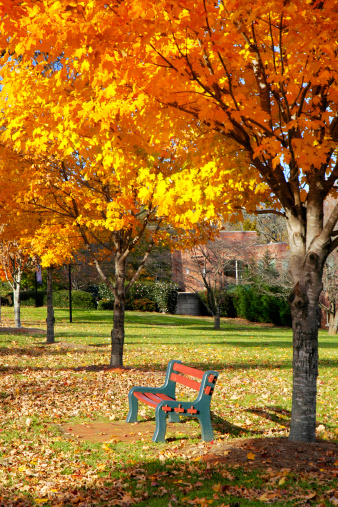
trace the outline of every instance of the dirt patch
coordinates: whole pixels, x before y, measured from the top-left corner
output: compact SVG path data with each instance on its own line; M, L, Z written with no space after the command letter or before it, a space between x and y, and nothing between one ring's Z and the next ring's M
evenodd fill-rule
M102 423L96 422L85 424L64 424L59 427L63 434L70 438L76 438L93 442L111 442L115 443L120 442L145 441L151 441L155 430L155 421L148 421L133 423L127 423L124 421L114 421L109 423ZM192 438L197 438L200 434L200 430L198 426L190 422L184 422L181 424L167 423L167 427L166 436L167 440L176 440Z
M258 438L226 440L222 439L210 443L202 442L195 444L190 443L190 438L200 438L200 428L192 421L187 421L180 424L167 423L166 439L169 443L186 441L184 448L184 454L195 458L200 457L202 461L213 463L221 462L234 466L243 465L253 468L287 469L301 471L325 472L330 471L338 476L338 443L323 441L308 444L291 442L286 438ZM59 428L65 437L86 440L92 442L108 442L113 443L138 441L151 442L155 427L155 421L149 421L134 423L127 423L123 421L114 421L109 423L63 424ZM183 451L182 445L179 451Z
M241 465L245 464L253 468L263 468L268 467L274 469L280 469L284 468L293 470L304 471L330 471L338 473L338 444L334 442L320 441L313 443L298 443L289 441L287 438L279 437L281 438L263 438L237 439L230 442L218 442L213 444L206 454L202 455L202 460L208 462L225 462L231 465Z
M4 327L0 326L0 334L26 334L30 335L35 334L41 334L46 335L46 331L38 328L29 328L21 327L23 328Z

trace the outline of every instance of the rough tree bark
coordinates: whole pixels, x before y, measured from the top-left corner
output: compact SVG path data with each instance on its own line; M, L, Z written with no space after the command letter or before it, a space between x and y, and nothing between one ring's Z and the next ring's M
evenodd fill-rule
M293 334L293 387L291 424L289 437L290 441L305 442L314 442L316 437L316 402L318 367L318 338L319 316L319 297L323 286L322 282L323 268L330 249L330 242L323 230L323 217L319 205L313 210L309 205L306 211L307 216L303 224L299 220L295 221L291 215L287 216L289 229L290 265L290 272L293 283L293 290L290 296Z
M52 280L53 268L48 266L47 271L47 317L46 321L47 325L47 343L55 343L54 327L55 321L53 305L53 285Z

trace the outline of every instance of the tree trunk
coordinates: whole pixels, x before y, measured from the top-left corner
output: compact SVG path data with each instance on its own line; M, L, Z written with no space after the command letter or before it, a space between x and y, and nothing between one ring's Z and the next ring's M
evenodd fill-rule
M14 306L15 326L17 328L21 328L21 324L20 305L20 289L21 281L20 279L13 283L13 298Z
M334 313L330 313L329 316L329 327L328 334L331 335L336 335L338 331L338 310L337 312L334 304Z
M113 328L111 334L111 355L110 366L115 367L122 367L123 365L124 330L125 310L125 278L126 258L117 255L115 261L115 276L114 299L114 307Z
M304 442L314 442L316 437L315 435L316 427L316 401L318 369L318 303L310 304L305 291L297 284L293 293L294 298L291 305L293 334L293 381L291 425L289 439L293 441Z
M294 284L294 288L290 298L293 334L293 384L291 425L289 439L296 442L314 442L316 437L316 403L318 368L318 338L319 316L319 297L322 287L323 266L328 253L327 245L320 242L308 240L309 246L305 242L305 234L297 233L292 234L289 242L291 255L290 264L290 271Z
M47 343L55 343L54 331L54 327L55 321L53 305L53 287L52 278L53 268L48 266L47 271L47 317L46 321L47 325Z
M218 311L215 315L214 313L214 330L220 330L220 315Z

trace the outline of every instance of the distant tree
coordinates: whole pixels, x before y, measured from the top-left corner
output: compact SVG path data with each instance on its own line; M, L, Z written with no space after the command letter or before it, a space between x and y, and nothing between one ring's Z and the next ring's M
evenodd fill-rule
M288 300L292 287L291 279L287 267L283 269L276 269L276 259L272 257L271 253L268 247L264 251L263 257L259 260L253 260L249 263L246 274L246 283L252 286L257 293L269 295L286 300Z
M222 307L226 299L226 292L229 286L236 285L242 283L246 265L250 257L250 241L243 245L243 242L229 241L225 241L221 236L203 245L197 245L192 248L190 258L186 265L190 275L186 278L187 287L191 290L197 291L206 290L207 295L206 306L214 318L214 329L219 330Z
M271 243L288 242L288 237L286 223L285 219L281 216L276 214L259 214L255 216L256 231L257 229L259 236L259 241L263 243Z
M325 305L321 305L322 310L324 310L328 315L329 324L328 335L336 335L338 331L338 257L335 251L328 259L325 266L323 279L324 293L326 294L329 304L329 308Z
M21 328L20 295L21 283L22 275L25 270L29 270L36 271L38 263L37 258L30 257L20 246L19 242L14 240L15 241L4 241L0 242L0 266L2 271L2 275L7 281L11 287L13 292L13 299L15 322L15 328Z

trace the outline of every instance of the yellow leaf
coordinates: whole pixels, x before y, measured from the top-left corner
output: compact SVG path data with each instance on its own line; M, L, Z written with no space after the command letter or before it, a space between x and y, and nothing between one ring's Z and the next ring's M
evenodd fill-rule
M220 493L221 488L221 484L219 483L214 485L213 484L212 488L214 491L218 493L219 491Z
M247 459L250 460L255 460L255 454L254 454L250 452L247 454Z
M39 504L43 504L48 502L48 499L46 498L43 498L39 499L35 499L35 503Z
M60 1L59 1L52 3L52 4L49 10L51 12L57 11L61 9L62 7L62 5Z

